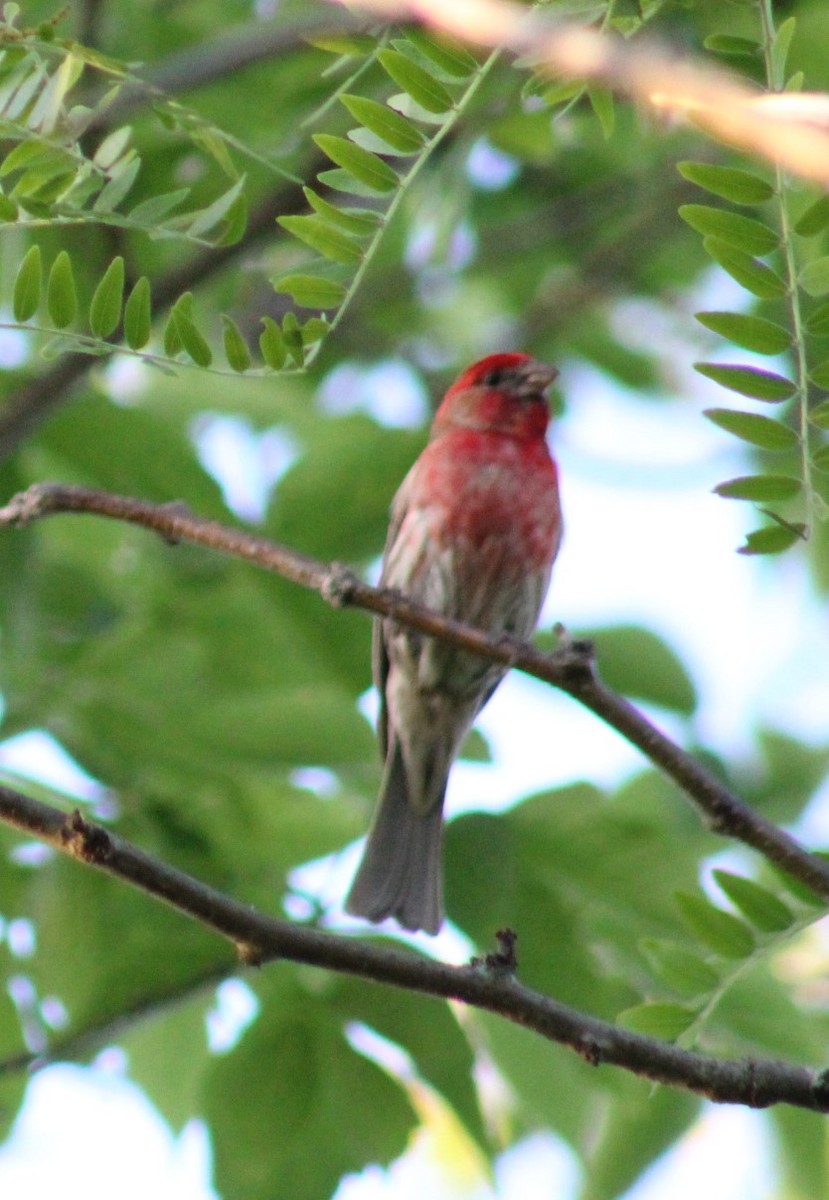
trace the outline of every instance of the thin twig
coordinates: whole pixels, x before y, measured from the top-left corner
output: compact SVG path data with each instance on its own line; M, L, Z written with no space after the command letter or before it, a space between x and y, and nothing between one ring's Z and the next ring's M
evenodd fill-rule
M132 885L165 902L231 941L244 964L256 965L282 957L440 998L457 1000L494 1013L576 1051L593 1065L613 1064L656 1082L685 1088L719 1102L763 1107L781 1102L816 1111L829 1111L829 1082L824 1073L770 1059L716 1060L624 1029L568 1007L521 984L497 955L466 966L451 966L407 952L265 916L156 859L98 825L87 822L77 811L69 815L0 785L0 818L21 831L34 835L64 853Z
M18 525L58 513L89 513L144 526L171 542L188 541L243 559L321 594L331 605L363 608L507 666L515 667L566 692L634 745L681 788L713 832L743 841L829 902L829 862L806 851L794 838L743 802L715 776L671 740L628 701L611 690L599 679L590 645L566 642L553 654L544 654L530 645L505 636L494 640L479 630L432 611L391 590L371 587L342 565L323 563L257 535L196 516L179 504L159 505L95 489L41 482L16 496L0 512L0 525Z

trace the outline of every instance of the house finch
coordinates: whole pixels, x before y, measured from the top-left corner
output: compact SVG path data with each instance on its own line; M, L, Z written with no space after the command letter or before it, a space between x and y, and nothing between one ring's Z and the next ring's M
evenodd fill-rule
M544 392L559 372L519 352L488 356L467 369L449 389L435 416L429 444L409 471L393 502L380 582L444 615L473 625L495 638L504 633L526 639L534 629L548 586L562 531L556 469L545 439L549 416ZM507 668L382 618L374 621L373 674L381 699L378 733L385 766L379 799L361 864L347 898L346 911L375 921L393 915L404 928L436 933L443 918L441 849L443 804L450 767L470 726L503 677Z

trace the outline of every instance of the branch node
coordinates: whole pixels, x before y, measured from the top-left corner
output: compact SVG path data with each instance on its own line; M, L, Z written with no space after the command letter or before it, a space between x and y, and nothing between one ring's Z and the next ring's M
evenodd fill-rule
M598 1039L589 1033L585 1033L574 1047L579 1054L590 1066L597 1067L603 1062L603 1049Z
M559 642L553 654L562 667L567 682L574 686L585 685L596 681L595 648L593 641L588 639L573 639L562 623L556 623L553 631Z
M15 494L4 507L0 508L0 524L15 527L22 527L45 514L47 510L48 493L44 485L34 484L25 491Z
M262 965L264 958L262 949L258 944L248 941L236 941L234 944L238 958L243 965L257 967Z
M513 668L520 659L523 646L514 637L508 634L502 634L493 640L492 644L506 655L506 660L505 665L509 668Z
M470 963L472 967L491 973L500 977L515 977L517 972L518 964L515 948L518 937L517 933L508 927L496 932L496 939L498 943L499 949L482 957L473 957Z
M111 838L108 832L102 828L87 821L79 810L75 809L72 814L67 816L61 831L61 841L70 854L81 861L97 865L105 864L111 856L113 847Z
M190 518L194 515L191 508L183 501L179 500L167 502L159 506L160 510L169 516ZM179 545L181 539L171 532L167 531L158 530L159 534L166 543L172 546Z
M330 569L323 582L320 590L322 596L332 607L339 608L344 607L350 604L360 581L352 570L344 564L335 562L330 565Z
M701 822L707 830L715 834L726 836L732 833L732 824L731 815L726 807L717 803L716 799L711 802L712 807L706 812L701 815Z
M813 1092L819 1107L821 1111L826 1111L829 1106L829 1068L824 1069L815 1073L813 1084Z

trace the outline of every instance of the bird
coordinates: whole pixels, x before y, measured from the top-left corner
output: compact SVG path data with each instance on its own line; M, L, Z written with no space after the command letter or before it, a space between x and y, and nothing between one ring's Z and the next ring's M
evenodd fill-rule
M557 369L520 352L490 354L466 369L447 391L435 415L427 445L406 476L393 500L379 583L448 618L471 624L494 639L507 634L523 640L533 633L545 598L563 530L556 463L547 444L549 409L545 392L558 376ZM450 769L469 729L509 668L401 625L387 616L374 619L372 650L373 679L381 699L377 730L384 767L380 792L361 861L346 900L346 912L376 923L392 916L404 930L437 933L444 919L442 852L444 803Z

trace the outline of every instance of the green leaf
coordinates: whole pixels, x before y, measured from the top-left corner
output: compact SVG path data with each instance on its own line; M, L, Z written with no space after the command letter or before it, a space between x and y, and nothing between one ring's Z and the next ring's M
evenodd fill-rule
M120 320L125 276L124 261L123 256L116 256L110 264L94 292L90 306L89 322L92 332L98 337L104 338L109 336L116 328Z
M317 176L318 182L333 190L355 196L365 197L374 200L378 193L377 188L369 186L359 181L353 174L341 168L333 168L320 171Z
M821 471L829 471L829 445L824 445L815 451L811 456L811 460L815 468Z
M386 163L375 155L345 138L324 134L316 134L313 139L316 143L331 160L350 174L358 181L375 192L384 193L395 189L400 182L397 173Z
M42 282L42 260L40 246L34 243L27 252L15 278L13 293L13 314L16 321L26 321L34 315L39 307Z
M718 485L713 489L714 493L724 498L731 498L761 502L771 502L787 500L797 495L802 486L801 480L795 477L778 475L751 475L732 479Z
M132 350L141 350L150 339L152 322L151 301L151 289L147 276L141 276L132 289L124 309L124 332L127 343Z
M125 151L132 135L132 130L130 126L121 126L105 137L93 155L93 161L104 171L110 170Z
M650 1002L630 1007L617 1015L617 1024L636 1033L662 1040L672 1041L679 1037L693 1022L697 1016L694 1010L674 1003L664 1002Z
M310 45L330 53L347 57L362 57L372 53L376 47L376 39L367 35L308 35L304 38Z
M759 57L762 49L756 40L725 34L712 34L705 38L703 44L705 48L714 52L728 57L747 58L754 59Z
M246 177L242 176L210 205L203 209L188 215L187 222L187 233L193 237L200 237L214 229L228 214L237 199L241 194L246 182Z
M370 210L343 209L331 203L320 196L309 187L303 187L303 191L311 206L318 215L329 224L339 227L345 232L358 237L371 235L376 230L381 219L380 214Z
M63 249L56 257L49 274L47 289L47 308L51 319L58 330L64 328L74 320L77 310L77 300L71 262L67 252Z
M613 93L610 89L597 86L587 87L587 95L592 108L601 126L604 137L608 140L612 137L615 127L615 106Z
M452 109L454 102L449 92L430 73L407 56L395 50L388 49L379 52L377 57L382 67L393 80L424 109L430 113L441 114Z
M714 869L713 875L717 883L724 893L752 924L764 932L779 932L789 928L795 921L794 915L789 907L772 892L752 880L721 869Z
M822 232L829 224L829 195L823 195L804 212L794 226L796 234L806 237L812 237Z
M797 446L799 439L794 430L774 419L762 415L735 410L717 408L705 410L703 415L719 427L752 444L771 450L790 450Z
M824 389L829 388L829 358L815 365L809 372L809 377L819 388Z
M705 327L745 349L761 354L776 355L785 351L791 346L791 333L782 326L764 318L752 315L715 311L696 312L696 319Z
M799 277L800 286L811 296L817 297L829 294L829 254L815 259L805 265L800 272Z
M782 1195L794 1199L829 1195L829 1157L826 1153L826 1119L824 1113L812 1112L786 1105L776 1105L768 1110L772 1124L771 1135L774 1139L775 1175L780 1180L779 1189Z
M693 366L700 374L741 395L775 403L788 399L796 390L796 386L793 382L778 374L758 368L731 364L721 364L698 362Z
M14 171L41 165L54 160L56 154L54 146L35 138L19 143L6 155L0 164L0 177L4 177L14 172Z
M277 221L282 227L323 256L344 265L355 265L362 257L362 249L352 238L333 227L317 215L279 216Z
M755 945L754 937L750 929L743 921L713 905L701 896L691 892L677 891L674 898L681 918L692 934L716 953L725 958L742 958L751 954Z
M0 221L14 222L18 216L18 208L10 198L0 191Z
M285 314L282 324L282 335L286 348L298 367L303 367L305 359L305 345L302 335L302 330L295 312L290 311Z
M265 363L274 370L281 370L286 362L287 350L281 330L277 323L270 317L265 316L260 319L264 327L259 339L260 352Z
M165 324L163 336L163 342L164 352L166 356L172 358L179 354L184 347L179 334L178 325L171 309Z
M331 331L331 324L323 317L310 317L302 326L301 331L302 341L305 346L312 345L322 340Z
M699 996L710 992L718 985L719 975L700 956L685 946L667 940L652 938L642 939L641 947L657 977L664 983L675 991L688 996Z
M243 236L247 227L248 209L247 197L244 193L240 193L233 202L225 215L223 226L216 239L216 244L220 246L228 246L236 244Z
M662 640L650 631L635 625L620 624L612 626L579 629L577 637L595 642L599 669L602 677L614 690L689 716L695 711L697 700L695 687L685 668L673 650Z
M417 1120L400 1084L390 1074L351 1048L342 1032L343 1021L326 1006L326 996L292 982L295 971L282 986L258 984L264 1010L231 1054L213 1056L203 1091L202 1111L210 1122L217 1194L249 1200L283 1197L304 1200L332 1196L342 1176L360 1171L367 1162L389 1163L403 1152Z
M738 553L746 555L761 555L783 553L798 541L802 535L797 529L785 527L774 523L747 534L746 543L738 549Z
M818 427L824 429L829 429L829 400L825 400L809 411L809 420Z
M424 141L423 135L411 122L388 106L367 98L346 93L339 96L339 100L358 121L388 145L404 154L414 154L422 148Z
M780 24L773 38L770 50L771 70L771 85L773 89L779 91L784 87L786 78L786 63L792 39L796 26L796 21L794 17L789 17Z
M48 76L39 61L33 70L28 69L29 64L24 62L19 70L13 73L11 78L4 87L0 104L5 116L10 120L21 118L35 93L44 91L47 84Z
M135 154L131 159L114 171L93 204L93 211L97 213L105 213L112 212L121 202L130 190L139 173L141 165L141 159Z
M274 287L277 292L284 292L292 296L295 303L303 307L324 309L337 308L347 294L345 287L340 283L317 276L301 274L292 274L281 277L274 282Z
M811 314L807 317L805 322L807 330L810 334L816 337L825 337L829 336L829 302L824 302L813 310Z
M63 60L49 78L46 84L39 93L38 98L28 118L27 123L31 129L36 129L45 134L51 133L55 127L60 116L65 96L77 81L84 68L83 62L70 52Z
M198 366L208 367L212 361L212 352L206 340L197 328L191 315L192 309L192 293L183 293L176 302L172 309L170 314L177 337L182 348Z
M704 248L711 258L715 261L743 287L761 299L774 299L782 297L787 293L787 286L783 278L761 261L737 249L727 242L715 237L706 237L703 241Z
M251 365L251 356L246 342L237 324L228 316L223 314L221 318L224 328L223 339L226 358L232 369L238 372L245 372Z
M413 27L406 30L406 39L427 59L447 76L459 79L467 78L479 69L479 64L462 43L446 35L437 35L427 32L423 28Z
M677 168L683 177L710 192L740 205L754 205L764 202L773 196L775 190L766 180L755 174L741 169L713 164L687 161L677 163Z
M144 226L158 226L163 218L185 201L191 193L191 189L184 187L171 192L152 197L138 204L128 214L130 220Z
M681 205L678 211L681 218L698 232L707 237L712 237L727 244L749 256L768 254L779 246L779 236L766 225L755 219L727 210L699 204Z

